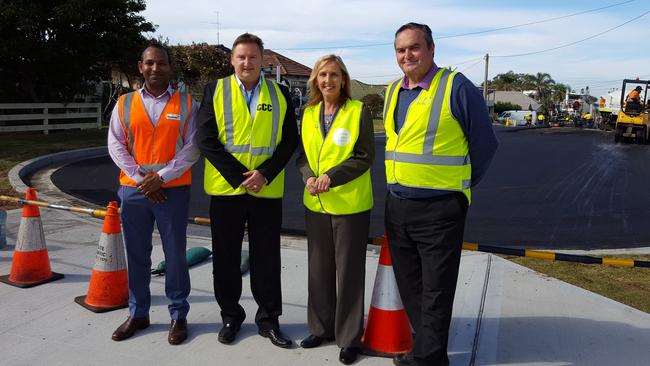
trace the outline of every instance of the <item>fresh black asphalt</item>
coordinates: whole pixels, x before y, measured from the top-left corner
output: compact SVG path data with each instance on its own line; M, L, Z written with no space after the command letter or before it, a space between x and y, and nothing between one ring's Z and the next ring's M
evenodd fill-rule
M473 201L469 211L465 233L465 241L519 248L562 249L590 249L639 247L650 246L650 196L647 189L650 184L650 145L615 144L611 132L570 128L514 129L495 127L500 147L488 172L481 183L473 190ZM108 156L71 163L52 174L52 180L61 190L87 201L102 205L116 198L118 170ZM302 184L293 160L287 166L285 187L283 229L304 231L304 208L302 204ZM384 137L376 137L377 156L372 171L375 206L372 212L371 237L383 234L383 210L386 191L383 158ZM202 190L203 164L202 160L194 167L190 216L208 217L209 198ZM190 233L197 235L209 235L209 228L191 226Z

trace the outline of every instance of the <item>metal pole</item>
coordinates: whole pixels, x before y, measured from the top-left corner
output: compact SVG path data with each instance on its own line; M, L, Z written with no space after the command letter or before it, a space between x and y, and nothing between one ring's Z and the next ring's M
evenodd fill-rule
M281 81L281 74L280 76L281 71L281 67L282 66L278 65L276 67L276 82L279 84Z
M488 101L487 100L488 91L487 93L488 84L488 68L489 58L489 54L486 53L485 58L485 72L484 77L483 94L484 100Z

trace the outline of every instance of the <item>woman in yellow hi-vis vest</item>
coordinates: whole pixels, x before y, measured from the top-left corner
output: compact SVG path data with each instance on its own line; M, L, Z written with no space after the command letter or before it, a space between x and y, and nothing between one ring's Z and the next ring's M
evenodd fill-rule
M363 326L366 240L368 236L370 213L373 204L372 191L369 168L374 158L374 137L371 117L361 102L350 99L350 77L340 57L328 54L317 61L309 79L310 99L304 112L301 127L302 146L297 162L305 184L303 199L306 209L306 224L308 243L308 320L310 335L300 343L303 348L318 347L324 340L334 340L341 349L339 360L346 365L354 362L358 355Z

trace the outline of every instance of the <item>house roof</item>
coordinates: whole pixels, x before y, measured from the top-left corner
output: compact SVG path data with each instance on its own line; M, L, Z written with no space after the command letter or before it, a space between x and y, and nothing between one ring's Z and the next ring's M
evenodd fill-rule
M296 77L309 77L311 73L311 68L301 64L283 55L268 49L264 49L262 67L273 66L273 70L270 74L275 75L275 67L279 65L281 68L281 73L283 76ZM231 53L231 49L221 44L215 46L216 48L229 54Z
M312 70L308 67L297 62L285 56L271 50L265 49L264 51L263 64L263 68L270 65L274 67L279 65L281 68L281 74L284 76L292 76L309 77Z
M494 100L495 103L500 102L509 102L513 104L519 105L523 110L537 110L541 107L540 103L529 97L520 91L493 91L489 93L488 100Z
M351 93L353 99L360 99L369 94L373 94L373 93L381 95L383 98L387 85L377 85L367 84L357 80L353 79L351 82Z

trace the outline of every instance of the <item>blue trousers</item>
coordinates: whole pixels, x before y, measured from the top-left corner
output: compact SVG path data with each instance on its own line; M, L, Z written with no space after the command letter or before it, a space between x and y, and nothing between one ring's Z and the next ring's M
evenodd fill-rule
M118 193L121 203L121 220L127 257L129 297L129 312L132 317L147 317L149 312L151 300L150 290L151 270L152 234L155 222L161 237L166 265L165 288L166 295L171 303L167 306L172 320L185 319L189 310L189 305L187 298L191 289L188 266L186 260L186 234L190 194L189 186L165 188L167 200L162 203L153 203L134 187L120 186Z

